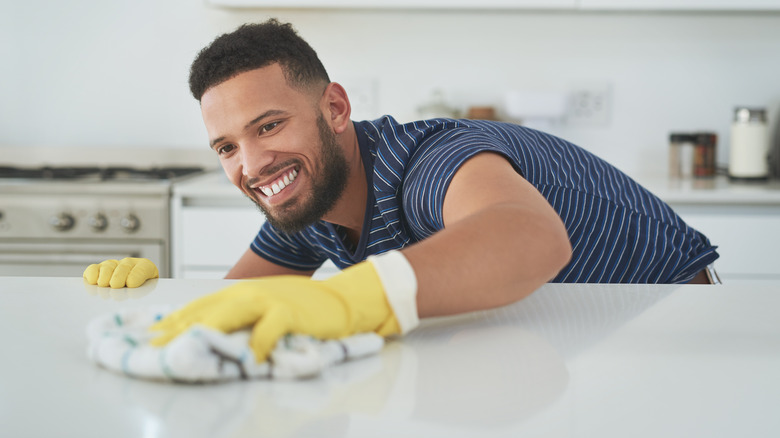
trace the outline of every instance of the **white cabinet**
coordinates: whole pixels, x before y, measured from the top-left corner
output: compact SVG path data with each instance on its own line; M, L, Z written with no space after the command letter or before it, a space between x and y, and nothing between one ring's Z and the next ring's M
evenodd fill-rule
M215 172L179 183L174 186L171 204L171 270L173 278L223 278L227 272L246 251L265 219L261 212L230 183L221 171Z
M248 248L265 220L264 216L254 204L229 183L222 173L218 172L177 184L174 188L171 207L171 270L173 278L222 278ZM331 262L327 262L314 274L315 278L324 278L339 271Z
M195 206L186 204L182 206L177 225L179 231L174 233L176 251L174 271L174 278L224 278L225 274L248 248L264 220L263 215L246 200L246 207L237 207L220 205L212 206L205 205Z
M232 205L223 199L217 200L199 199L193 205L193 200L184 198L178 207L179 211L174 215L177 219L174 225L173 277L189 279L202 278L214 279L223 278L238 259L248 248L265 220L260 211L244 198L240 199L242 206ZM317 278L325 278L340 271L331 262L327 262L312 277Z
M691 226L704 233L717 248L720 257L715 263L716 269L724 280L746 278L769 278L780 279L780 259L777 255L780 241L780 180L762 184L744 184L732 183L725 176L709 180L670 180L665 177L656 176L640 180L643 185L667 203Z
M677 204L671 203L672 207L687 223L707 236L713 245L717 245L720 257L715 263L716 270L724 280L743 278L751 279L758 278L780 278L780 258L777 253L780 248L780 206L738 205Z

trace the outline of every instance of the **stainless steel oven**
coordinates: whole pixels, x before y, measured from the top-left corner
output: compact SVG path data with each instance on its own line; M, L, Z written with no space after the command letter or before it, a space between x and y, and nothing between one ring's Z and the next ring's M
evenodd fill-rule
M108 259L120 259L126 257L142 257L157 261L157 265L162 269L167 269L164 263L166 256L164 244L156 243L145 244L141 243L109 242L98 244L84 244L74 245L66 242L46 243L24 242L26 243L0 243L0 276L73 276L80 275L89 264Z
M202 172L197 168L138 169L119 168L0 168L0 276L79 276L88 264L111 258L145 257L156 263L163 278L169 276L170 267L170 198L172 182Z

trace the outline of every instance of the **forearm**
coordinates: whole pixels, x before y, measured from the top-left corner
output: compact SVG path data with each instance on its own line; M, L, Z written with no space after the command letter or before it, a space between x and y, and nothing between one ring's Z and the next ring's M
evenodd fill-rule
M278 265L267 260L254 253L251 249L247 249L243 255L224 277L227 279L239 279L254 278L278 275L300 275L310 277L314 271L303 271L295 270Z
M566 265L571 255L571 248L565 228L559 218L546 212L510 205L499 205L464 218L427 239L402 251L415 270L418 285L417 304L420 317L446 315L502 306L524 298L552 278Z

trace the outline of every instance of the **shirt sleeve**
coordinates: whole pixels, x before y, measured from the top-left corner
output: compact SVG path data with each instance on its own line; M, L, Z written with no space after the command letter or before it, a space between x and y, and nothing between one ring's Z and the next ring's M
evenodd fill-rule
M458 169L469 159L479 153L488 151L498 153L507 157L519 173L522 173L511 158L513 150L500 140L485 132L469 129L456 129L434 137L422 144L411 158L409 169L403 184L403 204L405 217L416 239L424 239L444 228L443 215L443 202L450 183Z

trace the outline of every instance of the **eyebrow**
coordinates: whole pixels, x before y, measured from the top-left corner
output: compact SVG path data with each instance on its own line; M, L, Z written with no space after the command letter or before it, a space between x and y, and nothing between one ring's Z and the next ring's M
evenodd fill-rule
M243 127L243 131L245 131L259 122L266 118L286 113L281 110L272 109L265 112L256 117L249 122ZM221 142L225 140L227 136L221 136L210 141L210 148L213 149L216 144Z

